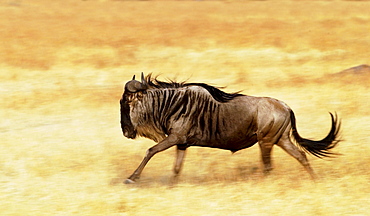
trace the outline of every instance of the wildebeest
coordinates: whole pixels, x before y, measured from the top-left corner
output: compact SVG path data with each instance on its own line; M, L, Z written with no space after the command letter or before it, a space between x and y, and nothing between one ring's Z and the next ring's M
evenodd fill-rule
M217 148L235 152L253 146L257 141L260 147L265 174L271 170L271 148L276 144L299 161L314 179L315 175L306 157L305 151L320 158L332 155L331 149L337 145L340 126L337 116L330 113L332 123L330 133L323 139L318 141L302 138L297 132L295 116L292 110L284 102L268 97L256 97L235 93L227 93L213 86L203 83L193 83L163 82L149 75L145 77L142 73L141 82L134 79L127 82L120 102L121 120L121 126L124 136L133 139L138 135L154 140L157 144L148 149L142 162L125 183L134 183L140 176L143 169L152 156L173 146L177 146L177 155L174 168L175 177L179 174L182 167L186 149L191 146L197 146Z

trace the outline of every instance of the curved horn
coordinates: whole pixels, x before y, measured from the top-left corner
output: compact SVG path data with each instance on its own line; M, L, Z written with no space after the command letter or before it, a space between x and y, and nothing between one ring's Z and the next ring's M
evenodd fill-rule
M141 76L141 83L146 86L147 86L147 83L143 73L142 71Z
M142 91L147 89L147 86L140 82L135 80L130 80L132 81L127 82L125 88L130 92L135 93L139 91Z

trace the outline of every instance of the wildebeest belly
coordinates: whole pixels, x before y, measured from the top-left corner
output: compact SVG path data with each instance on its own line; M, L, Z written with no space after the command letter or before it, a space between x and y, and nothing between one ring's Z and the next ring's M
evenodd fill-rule
M207 140L189 140L189 145L192 146L197 146L206 147L217 148L227 150L234 152L253 146L257 141L257 137L255 133L250 133L252 134L245 134L242 136L227 136L219 138Z

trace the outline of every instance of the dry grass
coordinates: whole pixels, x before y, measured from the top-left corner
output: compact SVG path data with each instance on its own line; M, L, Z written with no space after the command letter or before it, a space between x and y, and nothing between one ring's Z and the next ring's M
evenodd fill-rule
M213 1L163 2L88 1L48 1L44 0L26 1L6 0L0 3L0 93L2 104L0 108L0 147L0 215L148 215L282 215L366 215L369 211L370 150L369 143L369 75L359 79L353 74L332 80L330 75L350 67L362 64L370 64L368 56L370 19L368 2L337 1L319 2L274 2ZM141 71L161 74L161 78L205 82L219 86L227 86L227 91L243 90L245 94L276 97L288 103L296 113L298 128L302 136L309 138L322 138L329 129L329 111L336 111L342 119L343 141L336 150L344 155L334 159L324 160L309 158L320 179L316 184L295 160L276 147L273 153L275 170L266 178L261 173L258 145L231 155L230 152L204 148L189 148L180 184L171 187L169 183L175 153L172 149L155 156L145 169L139 184L127 185L120 184L138 165L146 149L155 143L146 139L126 140L120 132L118 102L125 82Z

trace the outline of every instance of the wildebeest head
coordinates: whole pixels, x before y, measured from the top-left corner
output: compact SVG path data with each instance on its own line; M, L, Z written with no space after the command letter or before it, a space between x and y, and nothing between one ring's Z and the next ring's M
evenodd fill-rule
M130 115L130 105L137 96L138 93L144 91L148 88L147 82L146 82L143 74L142 72L141 82L135 80L135 76L134 75L133 79L126 83L124 92L120 101L121 124L122 131L125 137L133 139L137 136L136 135L137 131L132 123Z

